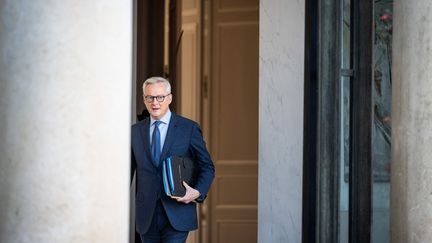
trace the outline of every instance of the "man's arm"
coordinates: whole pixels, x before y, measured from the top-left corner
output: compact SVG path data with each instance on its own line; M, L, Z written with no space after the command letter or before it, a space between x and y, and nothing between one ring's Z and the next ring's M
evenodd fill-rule
M130 181L131 181L130 183L132 184L134 173L136 169L137 165L136 167L136 161L133 150L131 147L131 174Z
M198 162L199 172L195 188L190 187L185 182L186 194L184 197L178 199L179 203L180 202L188 203L195 200L200 203L203 202L206 197L209 190L215 174L215 169L209 153L206 147L205 141L204 141L201 130L195 122L191 137L191 145L194 157L197 162Z

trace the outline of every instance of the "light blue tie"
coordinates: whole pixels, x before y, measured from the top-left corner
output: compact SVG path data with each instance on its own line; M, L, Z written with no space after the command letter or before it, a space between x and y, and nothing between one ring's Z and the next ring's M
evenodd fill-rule
M152 136L152 141L151 145L152 157L154 165L157 167L159 166L159 163L161 151L161 147L160 145L161 141L160 136L160 132L158 127L161 122L162 121L155 121L154 124L154 128Z

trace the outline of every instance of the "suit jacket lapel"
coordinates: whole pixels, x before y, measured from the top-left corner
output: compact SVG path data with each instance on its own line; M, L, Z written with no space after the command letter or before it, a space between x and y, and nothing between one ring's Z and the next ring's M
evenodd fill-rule
M172 113L169 125L166 136L163 148L161 155L161 159L165 159L166 157L166 155L176 136L177 130L177 118L175 114L173 113Z

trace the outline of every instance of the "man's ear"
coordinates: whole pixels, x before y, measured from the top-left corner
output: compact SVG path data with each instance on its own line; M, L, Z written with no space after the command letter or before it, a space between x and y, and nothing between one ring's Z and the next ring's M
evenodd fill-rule
M169 99L169 103L167 104L171 104L172 100L172 96L174 95L170 94L168 97Z

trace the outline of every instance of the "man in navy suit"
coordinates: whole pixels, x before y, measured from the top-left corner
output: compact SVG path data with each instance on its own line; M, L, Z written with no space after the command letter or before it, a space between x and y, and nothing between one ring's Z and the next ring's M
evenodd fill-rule
M200 203L204 201L214 177L214 166L203 139L199 125L195 122L170 112L169 106L172 101L171 86L167 80L159 77L154 77L146 80L143 85L143 95L145 105L151 116L133 125L132 130L132 144L131 175L136 171L137 184L136 203L136 229L144 243L151 242L168 242L172 243L185 242L189 231L197 228L196 202ZM161 166L163 160L170 156L181 156L193 158L198 167L196 185L183 184L186 189L186 194L181 198L174 199L164 195Z

